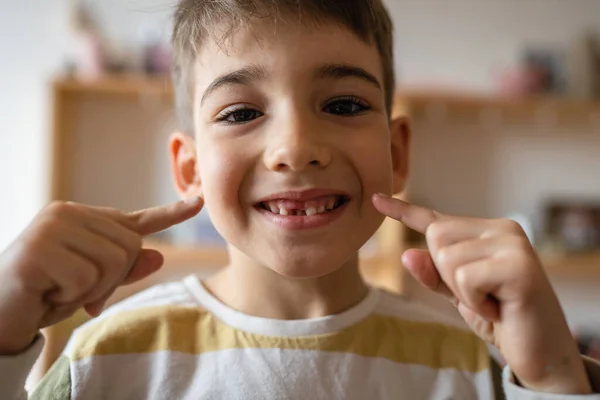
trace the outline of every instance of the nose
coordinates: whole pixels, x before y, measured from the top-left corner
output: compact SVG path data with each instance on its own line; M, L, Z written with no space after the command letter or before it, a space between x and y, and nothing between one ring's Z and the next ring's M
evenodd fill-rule
M279 172L288 171L293 171L297 172L302 171L309 167L316 167L323 168L330 164L332 156L331 151L319 129L318 124L311 121L311 117L296 114L292 117L286 118L284 124L273 124L272 129L268 136L268 143L264 158L266 166L271 170Z

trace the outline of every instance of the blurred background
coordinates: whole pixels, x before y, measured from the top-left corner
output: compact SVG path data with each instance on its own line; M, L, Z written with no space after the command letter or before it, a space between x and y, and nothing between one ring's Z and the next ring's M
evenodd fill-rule
M600 3L596 0L536 0L506 1L457 0L386 0L396 24L396 66L399 82L396 112L407 112L414 122L411 181L404 197L443 212L484 217L509 217L521 223L538 250L573 327L587 351L598 351L593 338L600 335L600 76ZM173 97L169 82L169 37L174 0L0 0L0 169L0 249L8 245L46 203L54 199L71 200L131 210L170 202L177 199L171 184L165 141L175 126L172 108ZM200 263L216 268L225 262L222 249L223 243L204 214L152 240L166 252L169 263L193 267ZM363 251L381 262L382 243L396 247L422 246L422 238L410 231L387 230ZM381 283L442 308L447 306L421 291L409 277L381 274Z

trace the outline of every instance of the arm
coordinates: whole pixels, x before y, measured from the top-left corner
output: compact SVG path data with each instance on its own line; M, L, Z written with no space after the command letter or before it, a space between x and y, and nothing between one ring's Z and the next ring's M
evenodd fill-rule
M26 380L43 347L43 339L39 330L68 318L82 307L91 315L99 315L105 302L118 286L136 282L158 270L163 262L163 256L157 251L143 248L143 236L158 232L195 216L203 206L200 198L190 201L129 213L71 203L55 203L43 210L17 240L0 255L0 357L0 393L3 399L27 399L24 388ZM63 398L70 393L69 362L61 360L43 382L34 398Z
M25 388L26 380L36 360L41 353L44 344L44 340L43 336L38 334L33 343L23 352L16 355L6 356L0 356L0 386L3 397L9 400L22 400L28 398Z
M446 297L455 305L465 321L478 336L499 350L510 368L509 378L513 376L519 380L505 379L505 389L508 395L526 399L566 399L595 398L589 365L585 365L570 331L557 298L546 276L538 256L520 226L515 221L468 218L446 215L384 196L376 195L373 200L376 208L382 213L398 220L425 235L429 250L407 250L402 259L404 265L418 281L426 287Z
M508 400L556 400L600 400L600 363L584 356L583 359L588 378L592 389L593 394L585 395L558 395L544 394L528 390L517 383L517 380L509 367L505 368L502 375L504 389Z

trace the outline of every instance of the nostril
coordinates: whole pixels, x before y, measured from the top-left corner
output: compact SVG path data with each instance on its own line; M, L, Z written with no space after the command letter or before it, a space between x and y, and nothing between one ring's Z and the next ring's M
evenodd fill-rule
M312 165L316 165L316 166L320 165L319 161L315 160L311 160L309 164Z

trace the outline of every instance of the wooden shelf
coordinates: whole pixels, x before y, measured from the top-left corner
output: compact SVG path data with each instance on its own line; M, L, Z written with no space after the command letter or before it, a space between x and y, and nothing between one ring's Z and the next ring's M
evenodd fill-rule
M600 280L600 251L593 251L584 253L555 255L541 254L540 258L549 276L555 278L569 278L581 280L597 281Z
M600 125L600 101L570 98L536 96L528 97L519 97L451 92L403 91L401 88L396 102L402 103L404 108L413 120L447 121L458 122L475 122L483 124L492 124L521 123L547 125Z
M537 96L525 97L513 97L490 94L429 90L400 89L397 97L395 111L410 115L413 120L454 121L476 122L484 124L494 124L517 123L563 125L600 125L600 100L596 101L581 99ZM105 76L93 81L82 81L66 78L58 79L54 82L55 90L65 93L75 93L91 95L109 95L125 97L158 95L173 100L174 94L171 79L167 76L152 77L133 75Z
M68 93L94 95L109 95L125 97L151 95L159 95L171 99L174 95L171 79L169 76L118 75L113 76L106 76L95 80L85 81L68 78L60 78L54 81L54 90L61 93Z

